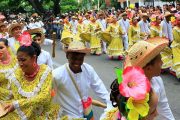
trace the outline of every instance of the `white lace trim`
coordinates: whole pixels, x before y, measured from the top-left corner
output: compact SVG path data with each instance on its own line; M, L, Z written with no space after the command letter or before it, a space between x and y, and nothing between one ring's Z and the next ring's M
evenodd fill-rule
M23 96L29 98L30 98L37 95L41 88L49 73L50 71L51 73L51 70L48 66L45 71L42 76L41 75L40 81L37 86L36 86L32 92L26 92L22 89L21 85L17 79L16 78L15 74L11 74L13 75L8 78L16 85L18 89L18 93Z
M14 101L13 103L14 107L17 111L17 113L21 119L22 120L27 120L27 116L23 113L25 112L21 112L23 111L20 109L18 101Z

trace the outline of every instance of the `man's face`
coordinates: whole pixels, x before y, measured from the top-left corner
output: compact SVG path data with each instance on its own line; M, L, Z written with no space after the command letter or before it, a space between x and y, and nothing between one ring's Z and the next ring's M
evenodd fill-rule
M123 18L125 21L127 19L127 15L124 15Z
M80 53L72 52L68 52L70 53L66 53L66 56L68 60L69 64L70 67L73 72L80 72L81 70L81 65L82 65L84 61L85 53Z

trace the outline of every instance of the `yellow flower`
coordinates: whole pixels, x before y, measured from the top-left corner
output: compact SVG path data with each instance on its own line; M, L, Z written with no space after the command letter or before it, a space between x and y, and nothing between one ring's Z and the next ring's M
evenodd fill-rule
M127 104L127 108L131 110L129 111L128 115L128 119L131 120L137 120L139 119L139 115L141 115L143 117L147 116L149 111L149 104L147 103L149 100L149 94L146 94L146 98L142 100L135 100L131 97L128 99Z

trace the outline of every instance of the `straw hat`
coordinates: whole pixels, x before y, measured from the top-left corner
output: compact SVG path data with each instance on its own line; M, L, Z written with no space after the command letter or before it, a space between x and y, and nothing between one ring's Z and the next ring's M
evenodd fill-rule
M6 26L6 24L4 23L0 23L0 28L2 26Z
M127 13L125 12L124 11L121 15L121 17L126 16L127 16Z
M0 118L6 115L8 111L9 110L4 110L4 104L2 103L0 103Z
M144 17L149 17L147 13L142 13L141 16Z
M72 16L72 19L77 19L76 16Z
M20 24L16 22L13 22L8 28L8 32L11 37L12 35L12 30L17 27L20 27L22 29L23 28L23 24Z
M127 57L125 61L125 67L130 66L139 66L143 68L143 67L153 59L167 46L169 42L168 39L159 37L154 37L156 38L151 38L145 41L140 41L136 43L129 49Z
M167 11L166 13L165 11L164 17L172 16L173 14Z
M68 52L72 52L85 53L85 54L90 53L91 49L90 51L90 48L86 48L84 44L85 43L83 43L79 41L72 41L69 45L68 49L64 51Z
M45 38L45 36L43 32L43 29L41 28L34 28L36 29L31 29L27 30L28 33L32 35L34 34L38 34L36 33L41 34L41 43L43 43Z

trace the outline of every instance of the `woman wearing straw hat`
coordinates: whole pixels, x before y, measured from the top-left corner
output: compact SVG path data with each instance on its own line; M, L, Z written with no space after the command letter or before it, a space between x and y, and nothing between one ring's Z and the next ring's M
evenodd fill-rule
M111 35L112 40L111 41L107 49L107 53L110 59L113 59L113 57L118 57L119 60L122 60L123 58L123 54L124 50L123 46L122 35L124 35L123 31L122 30L121 26L118 25L117 18L114 16L112 16L111 19L112 23L110 24L109 25L106 30L107 33L108 31Z
M144 116L144 112L142 115L142 111L146 112L147 113L146 109L144 109L140 107L142 105L134 106L130 105L126 100L122 99L123 94L122 90L123 91L122 87L119 87L119 85L116 80L112 83L111 88L111 95L110 95L112 103L115 107L118 107L121 114L119 115L123 116L122 115L126 117L127 118L131 118L127 120L135 120L135 117L135 116L139 118L139 114L143 120L143 116L146 117L145 120L153 120L152 118L157 117L157 111L159 115L163 117L163 120L175 120L171 111L168 104L168 100L166 96L164 87L162 79L158 76L161 74L161 67L162 63L160 53L168 44L168 40L167 39L163 40L162 41L160 37L157 38L149 39L145 41L140 41L136 43L129 49L128 54L125 61L125 65L124 69L126 70L123 74L124 77L128 72L129 74L130 72L131 71L127 72L127 70L125 69L132 69L132 67L140 69L139 68L143 69L144 73L147 78L151 83L151 92L148 94L151 94L150 101L152 100L154 104L149 105L150 109L149 110L148 116ZM137 81L142 78L140 73L136 83L134 79L136 79L138 73L134 74L131 74L135 76L130 77L133 78L134 83L131 83L131 79L129 79L129 81L126 90L126 91L123 92L127 94L127 91L129 91L129 95L130 94L134 94L136 92L134 91L130 91L128 90L133 89L130 87L138 87L138 84L142 83ZM128 113L130 112L125 110L127 110L127 108L131 110L135 109L138 111L130 111L134 113L133 119L132 117L132 113ZM113 113L118 113L120 112L116 112L117 108L113 109ZM127 102L128 106L126 104L126 107L124 106L124 101L125 103ZM151 112L151 107L155 111ZM125 76L123 80L127 78ZM145 83L145 80L141 81ZM137 94L139 92L137 91L136 91ZM119 119L122 120L126 120L124 119ZM118 90L121 89L121 91ZM147 118L150 117L149 119ZM106 120L108 119L103 119Z
M173 29L173 38L174 38L172 43L171 45L173 57L173 64L172 68L174 72L175 70L175 74L180 81L180 51L179 53L180 49L180 14L176 13L178 14L175 14L176 20L176 25Z
M3 38L8 39L9 37L8 32L7 34L6 29L7 25L4 23L0 23L0 38Z
M57 93L55 97L56 101L60 104L63 109L62 114L70 116L74 118L82 118L84 117L83 110L83 106L82 101L84 101L88 100L89 96L89 90L92 89L105 103L109 103L109 95L102 81L97 74L91 65L84 63L84 59L85 55L90 53L91 51L90 49L85 47L85 46L82 42L78 41L74 41L72 42L71 42L67 50L66 51L66 58L68 59L68 63L65 64L61 66L54 70L53 71L53 76L56 84L55 84L57 89ZM89 105L88 103L86 106Z
M15 55L18 48L19 48L19 44L18 40L19 36L23 33L22 32L23 25L16 22L12 23L8 28L8 32L11 37L11 38L8 39L8 41L9 45L12 50Z

